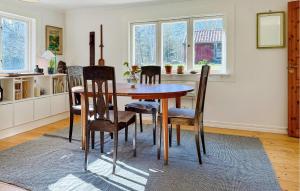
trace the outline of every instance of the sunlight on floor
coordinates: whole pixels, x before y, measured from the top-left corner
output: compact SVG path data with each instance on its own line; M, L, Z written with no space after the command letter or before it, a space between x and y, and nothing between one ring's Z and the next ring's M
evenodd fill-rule
M88 170L91 172L96 174L101 177L105 178L110 184L114 184L117 187L121 189L128 190L145 190L145 186L147 182L147 178L149 174L141 170L137 169L122 162L118 161L117 164L116 173L112 175L112 159L104 155L101 155L101 159L99 159L90 164L89 163Z
M50 191L63 191L61 190L68 191L81 190L98 191L102 191L93 185L84 181L81 179L71 174L67 175L67 176L60 179L55 183L51 185L47 186Z
M99 181L102 181L106 183L122 190L136 190L141 191L145 190L145 187L147 183L147 178L149 177L149 173L145 172L141 170L128 165L123 162L117 161L116 173L112 175L112 159L102 154L101 157L95 161L94 161L88 165L88 173L92 173L90 180L94 178L99 178ZM78 177L71 174L67 175L67 176L60 179L55 183L48 186L49 190L53 191L57 191L64 190L64 191L71 190L85 190L100 191L101 189L96 187L91 182L86 182Z

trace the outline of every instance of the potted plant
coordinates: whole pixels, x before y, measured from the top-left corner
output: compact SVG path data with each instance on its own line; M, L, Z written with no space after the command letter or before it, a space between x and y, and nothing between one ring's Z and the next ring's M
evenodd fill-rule
M140 67L136 65L134 65L130 66L128 62L124 62L124 64L123 64L127 69L123 74L123 75L127 80L127 81L131 86L131 88L135 88L136 84L138 83L139 75L138 75L141 71Z
M183 74L184 72L184 65L183 64L179 64L178 66L177 64L177 74Z
M48 74L54 74L55 66L55 60L51 59L53 60L50 60L48 70Z
M165 68L166 74L172 74L172 65L170 64L165 64Z

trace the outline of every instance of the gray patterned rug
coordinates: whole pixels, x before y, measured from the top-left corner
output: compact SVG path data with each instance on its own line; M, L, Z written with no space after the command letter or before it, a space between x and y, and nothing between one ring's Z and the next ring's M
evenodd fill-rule
M124 132L120 131L119 140L118 164L115 175L111 175L112 167L112 140L106 135L105 154L100 156L98 135L96 147L89 155L88 173L83 171L83 160L84 154L80 147L80 128L76 126L74 132L73 143L68 143L68 128L53 134L46 135L36 140L25 143L4 151L0 152L0 180L31 190L42 191L46 190L57 191L77 190L75 191L130 190L185 191L192 190L212 191L217 190L231 190L275 191L280 189L268 158L258 138L252 138L214 134L206 134L207 155L203 157L203 165L198 165L193 133L182 131L182 145L177 147L174 135L173 146L169 151L169 166L164 166L162 160L158 161L156 157L156 147L152 145L152 137L151 128L146 127L144 133L138 133L138 140L137 145L138 149L136 159L132 155L132 140L130 135L128 143L124 143ZM132 134L133 128L128 131Z

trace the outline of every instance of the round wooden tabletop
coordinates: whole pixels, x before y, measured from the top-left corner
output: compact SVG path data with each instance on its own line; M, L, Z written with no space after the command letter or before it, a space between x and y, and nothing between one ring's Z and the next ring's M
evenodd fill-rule
M118 96L129 96L133 98L134 99L157 99L170 98L174 98L184 96L189 92L194 91L193 87L184 85L174 84L157 84L151 85L141 84L137 84L135 88L131 88L129 84L127 83L117 83L116 86L116 92ZM84 90L82 86L72 87L72 91L76 93L83 93ZM88 94L88 96L92 96L92 93L90 89ZM109 92L112 92L111 88L109 88Z

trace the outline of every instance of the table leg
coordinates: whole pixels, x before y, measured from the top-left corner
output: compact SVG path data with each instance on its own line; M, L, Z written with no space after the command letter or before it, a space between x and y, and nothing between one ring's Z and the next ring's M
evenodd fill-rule
M168 140L168 100L169 99L166 98L162 99L162 126L164 134L164 164L167 165L168 163L168 149L169 145Z
M176 125L177 140L177 145L180 145L180 125ZM181 97L176 97L176 108L180 108L181 106Z
M81 96L81 122L82 136L82 140L81 138L82 144L82 150L85 150L85 142L86 136L85 138L86 132L86 126L87 120L85 101L85 97L82 93Z

